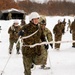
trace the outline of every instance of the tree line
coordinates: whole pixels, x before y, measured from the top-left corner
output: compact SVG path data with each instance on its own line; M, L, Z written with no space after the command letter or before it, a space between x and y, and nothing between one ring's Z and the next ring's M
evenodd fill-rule
M56 15L62 15L60 16L67 15L75 15L75 9L74 11L75 7L75 3L71 2L66 2L65 0L63 1L50 1L47 3L42 3L44 4L28 1L30 0L25 1L27 0L23 1L18 1L17 3L12 0L1 0L0 3L0 7L1 5L0 10L1 10L13 8L21 9L28 13L29 14L31 12L35 11L41 14L46 15L53 15L51 16Z

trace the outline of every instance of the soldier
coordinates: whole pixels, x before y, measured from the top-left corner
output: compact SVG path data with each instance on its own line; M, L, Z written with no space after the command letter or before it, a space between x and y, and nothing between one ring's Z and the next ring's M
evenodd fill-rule
M41 23L40 21L41 28L45 36L46 40L46 41L51 42L49 41L53 41L52 36L52 35L51 31L47 28L46 27L46 18L42 19L44 18L41 18ZM46 53L47 54L43 56L45 56L46 63L47 61L47 55L48 55L47 51L49 47L49 45L43 45L45 46L45 50L44 50ZM42 64L41 67L41 69L50 69L50 67L46 67L45 65L47 64ZM53 44L50 44L51 48L53 48Z
M62 22L64 26L64 34L65 32L65 28L66 24L65 17L63 21L64 22Z
M71 32L69 33L72 33L72 40L75 41L75 19L74 20L71 25L70 28ZM74 42L72 46L73 47L75 47L75 42Z
M21 31L23 31L24 34L22 34L22 32L18 35L22 36L23 44L22 48L23 60L24 67L25 71L24 70L25 75L31 75L31 67L33 62L34 64L39 65L44 63L46 62L41 63L41 62L43 59L42 55L41 57L42 51L43 50L42 47L43 49L42 45L40 45L42 46L38 45L34 47L30 48L29 45L32 45L36 43L40 43L42 38L43 42L45 39L45 37L42 32L40 26L38 26L39 21L39 17L40 17L38 13L36 12L32 12L29 16L29 24L28 24L23 27ZM41 60L39 60L40 57Z
M9 54L13 53L12 52L13 47L14 43L17 43L16 47L17 53L18 54L20 54L19 50L20 48L20 43L18 42L17 44L18 38L19 38L18 33L20 29L20 26L19 26L17 21L14 21L13 25L11 27L10 26L8 30L9 38L10 45L9 46Z
M68 31L71 25L71 22L69 18L68 20L68 24L67 31Z
M58 25L57 23L53 29L53 32L55 36L55 42L60 41L61 41L62 37L62 34L64 34L64 25L59 19L58 21ZM59 50L60 46L60 43L55 43L55 49Z
M8 13L8 20L12 19L12 14L10 13Z
M65 25L63 26L67 26L66 25L65 17L62 23Z
M24 19L22 19L21 22L21 29L25 24L26 26L26 23Z

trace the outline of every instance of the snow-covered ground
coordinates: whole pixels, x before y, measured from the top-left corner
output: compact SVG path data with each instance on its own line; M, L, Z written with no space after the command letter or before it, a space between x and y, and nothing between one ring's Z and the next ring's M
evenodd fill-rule
M40 69L40 65L36 66L37 67L33 70L32 71L32 75L75 75L75 48L72 48L72 43L62 43L61 46L60 51L54 50L56 49L51 49L51 46L48 51L49 55L48 57L47 66L49 66L52 68L49 70L44 70ZM23 62L22 58L22 54L18 55L17 56L15 46L14 44L13 50L13 54L11 55L10 56L8 52L9 50L8 51L9 43L9 39L8 30L9 26L11 26L12 25L14 20L4 21L5 20L0 20L0 25L2 29L1 33L0 34L0 39L2 42L0 44L0 75L1 75L1 72L2 74L3 75L24 75L24 70L22 60ZM69 18L71 21L71 23L74 19L74 17L67 16L61 17L63 16L48 16L47 18L46 16L47 22L47 26L51 31L52 33L52 30L55 24L57 23L58 19L64 20L62 19L66 18L66 21L67 23ZM62 37L62 41L68 41L72 40L72 34L68 33L70 32L65 30L65 33ZM25 21L28 22L28 20ZM19 21L20 23L20 20ZM54 35L53 36L54 38ZM3 74L2 72L3 71Z

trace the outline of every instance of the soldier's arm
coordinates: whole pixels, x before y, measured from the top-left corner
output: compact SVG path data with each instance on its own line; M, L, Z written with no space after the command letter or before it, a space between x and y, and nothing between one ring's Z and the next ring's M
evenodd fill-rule
M47 34L47 40L50 41L48 42L53 41L53 39L51 31L48 29ZM53 44L51 42L50 44L51 48L53 48Z
M11 27L9 27L8 32L10 35L12 32Z

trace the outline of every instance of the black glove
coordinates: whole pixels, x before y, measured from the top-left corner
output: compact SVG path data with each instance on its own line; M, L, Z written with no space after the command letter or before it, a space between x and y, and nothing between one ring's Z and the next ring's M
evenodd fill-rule
M24 31L22 29L18 34L19 36L23 36L24 35Z
M53 44L50 44L51 48L53 48Z
M44 44L45 48L45 49L49 49L49 45L47 44L48 45Z

